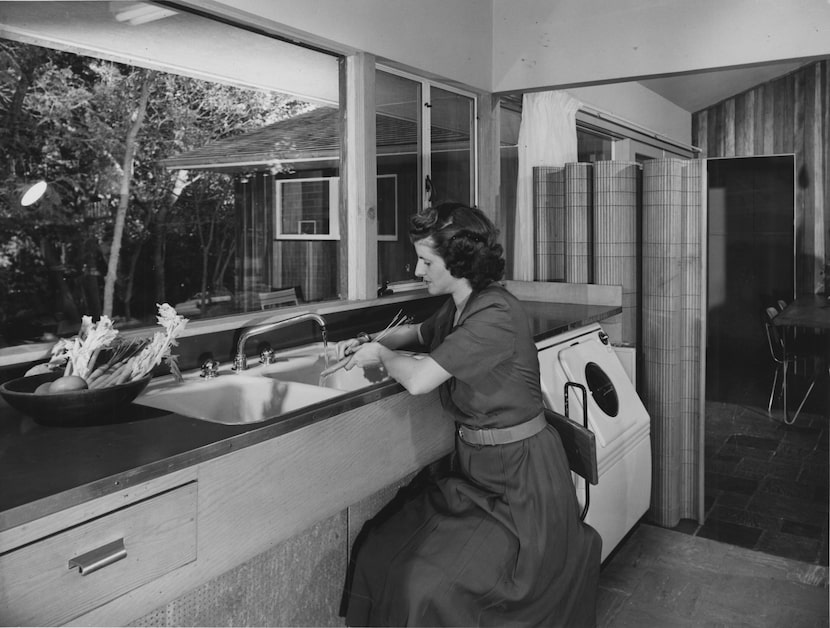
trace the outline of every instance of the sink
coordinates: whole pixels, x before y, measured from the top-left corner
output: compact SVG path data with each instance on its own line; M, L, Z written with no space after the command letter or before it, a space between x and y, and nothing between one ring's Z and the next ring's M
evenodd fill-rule
M322 342L275 353L275 361L270 364L253 366L238 375L227 365L222 365L216 378L203 379L197 371L185 373L183 382L177 384L171 376L154 379L133 403L152 407L194 418L223 424L236 425L260 422L390 379L386 373L377 368L354 368L348 371L341 369L321 379L321 373L326 367L325 352ZM330 348L330 365L335 362Z
M283 351L275 355L275 362L250 368L247 373L281 381L313 385L343 392L355 391L389 379L388 375L378 367L369 367L365 368L355 367L348 371L342 368L321 379L321 373L327 367L322 342L295 349ZM336 360L330 350L329 365L334 364Z
M269 377L242 375L228 373L212 379L203 379L196 373L186 377L184 382L178 384L169 377L158 383L152 382L144 392L135 399L134 403L160 409L198 419L231 425L256 423L312 405L333 397L342 395L343 391L298 382L282 381Z

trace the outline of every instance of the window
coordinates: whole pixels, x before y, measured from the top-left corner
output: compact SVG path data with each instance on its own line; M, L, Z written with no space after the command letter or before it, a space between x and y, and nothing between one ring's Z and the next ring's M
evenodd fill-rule
M456 90L404 73L385 68L377 70L375 74L379 226L378 259L379 284L390 282L408 282L413 279L417 260L405 229L396 226L408 224L409 217L426 204L453 201L471 204L476 203L475 118L475 100L471 94ZM390 180L384 181L388 177L394 178L394 191ZM390 202L394 193L394 207Z
M397 175L393 174L378 175L377 180L378 228L378 237L379 241L397 241L398 237L398 214L397 201L398 197L397 180Z
M75 334L83 315L111 314L122 327L155 325L156 303L167 301L192 320L259 309L258 292L286 285L300 285L307 301L337 298L339 249L338 186L341 159L339 57L191 13L180 7L130 2L9 2L0 10L0 85L0 118L16 123L0 130L0 163L6 163L0 206L0 347ZM107 276L117 214L125 209L117 276ZM48 194L25 210L19 202L23 189L41 178L48 182ZM123 164L132 132L135 136L131 163ZM142 17L136 21L127 10L141 4ZM104 312L107 294L113 298L111 312ZM129 194L120 195L126 171Z
M277 239L339 239L338 205L339 191L339 177L330 178L314 178L295 180L277 180L277 215L275 221L277 228L276 235Z
M605 161L613 159L613 147L615 138L593 130L578 126L577 129L577 138L578 162L586 162L593 163L599 161Z

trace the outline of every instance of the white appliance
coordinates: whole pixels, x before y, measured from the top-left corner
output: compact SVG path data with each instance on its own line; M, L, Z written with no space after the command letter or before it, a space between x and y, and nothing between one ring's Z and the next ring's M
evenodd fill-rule
M587 401L587 420L589 429L596 435L599 484L590 487L588 512L585 521L600 533L602 540L602 561L608 556L648 509L650 501L651 473L650 418L631 381L601 326L596 323L538 342L542 390L546 406L582 425L584 414L583 396ZM578 497L584 501L584 486L582 478L575 476ZM568 381L585 388L584 396L575 385L568 385L568 412L565 411L565 388Z

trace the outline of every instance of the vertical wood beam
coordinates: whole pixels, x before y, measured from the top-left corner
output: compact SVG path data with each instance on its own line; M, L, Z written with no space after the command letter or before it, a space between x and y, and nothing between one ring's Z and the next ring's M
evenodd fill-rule
M476 203L488 216L492 220L503 236L506 232L506 226L504 212L500 211L500 118L499 114L500 98L489 93L478 95L477 100L478 131L477 154L477 178L478 186Z
M341 111L341 145L345 159L341 159L340 204L339 210L341 241L339 260L341 269L339 283L341 297L354 300L376 297L378 280L377 251L376 135L375 122L375 59L373 55L358 53L346 57L341 72L341 102L345 103L345 111Z

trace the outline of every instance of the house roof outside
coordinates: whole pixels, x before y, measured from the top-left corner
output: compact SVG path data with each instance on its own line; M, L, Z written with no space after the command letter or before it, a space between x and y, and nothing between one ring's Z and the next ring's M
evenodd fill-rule
M224 138L201 147L161 161L163 166L171 170L254 171L265 170L300 161L338 158L340 145L339 110L331 107L321 107L235 136ZM377 144L379 153L415 153L417 145L417 126L415 122L379 112L376 117ZM470 134L434 126L431 131L434 149L445 150L468 145Z

